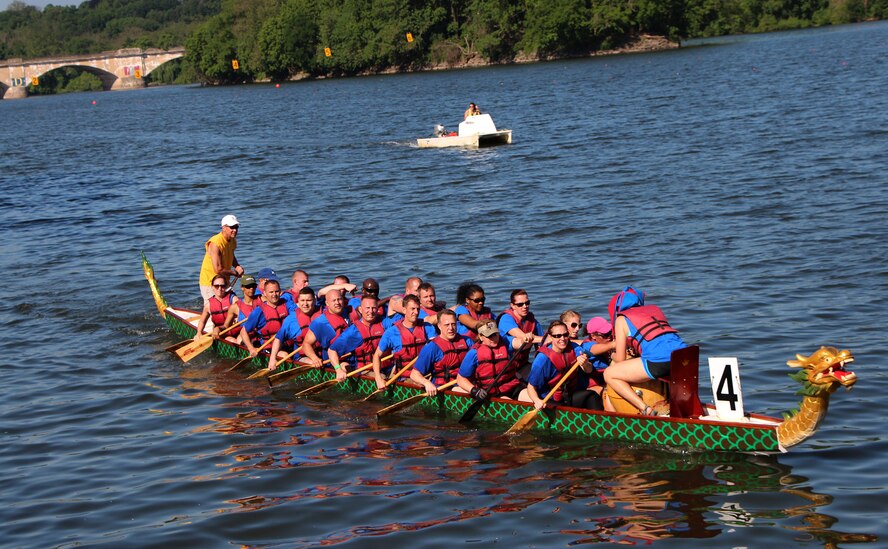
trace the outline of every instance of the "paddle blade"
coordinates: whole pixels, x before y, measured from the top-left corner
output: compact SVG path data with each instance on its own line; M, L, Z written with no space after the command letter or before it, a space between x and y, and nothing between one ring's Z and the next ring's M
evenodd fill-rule
M295 396L304 396L316 393L333 386L338 384L340 380L332 379L310 387L306 389L296 393Z
M299 366L283 372L278 372L273 374L267 378L270 386L274 387L275 386L290 380L307 371L315 368L312 366Z
M212 346L213 341L212 337L203 337L198 340L179 348L174 351L181 360L186 363Z
M239 361L233 366L228 370L230 372L238 369L243 366L252 361L254 357L249 356Z
M188 339L176 343L165 348L164 350L169 352L173 352L182 347L189 344L195 341L192 339Z
M535 409L528 412L517 421L509 430L504 433L507 435L512 435L517 434L533 426L535 423L539 413L539 410Z
M269 376L272 372L266 368L255 372L247 377L246 379L254 379Z
M413 396L382 409L377 412L377 417L381 417L395 412L410 406L429 396L425 393L422 394Z
M487 401L481 400L477 400L473 402L460 419L459 422L465 424L471 422L481 408Z
M383 392L385 392L386 388L385 387L381 389L378 389L367 396L360 401L364 402L367 401Z

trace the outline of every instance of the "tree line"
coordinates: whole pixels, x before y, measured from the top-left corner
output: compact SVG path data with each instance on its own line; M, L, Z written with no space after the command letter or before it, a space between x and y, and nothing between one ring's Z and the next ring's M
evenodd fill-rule
M0 59L98 52L126 47L165 48L184 44L189 52L183 62L150 75L156 82L199 81L218 84L301 77L350 75L391 70L410 70L436 65L456 65L471 60L499 62L520 58L541 59L583 54L620 47L641 34L662 35L674 40L689 38L801 28L884 18L888 13L888 0L370 0L89 0L76 7L49 6L41 11L18 0L0 14Z

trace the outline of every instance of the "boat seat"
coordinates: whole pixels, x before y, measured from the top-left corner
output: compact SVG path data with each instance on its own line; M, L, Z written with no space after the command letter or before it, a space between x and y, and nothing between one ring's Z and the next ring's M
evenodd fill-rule
M670 360L670 376L658 379L667 383L669 388L670 417L679 418L697 418L703 415L703 407L698 395L699 377L699 346L693 345L672 352Z

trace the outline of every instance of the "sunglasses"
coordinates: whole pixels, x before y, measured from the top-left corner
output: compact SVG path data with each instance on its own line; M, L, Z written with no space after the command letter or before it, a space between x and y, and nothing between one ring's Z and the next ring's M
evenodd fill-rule
M567 338L570 336L569 335L566 331L565 333L553 334L555 333L550 333L550 337L555 338Z
M573 322L569 324L569 327L576 329L577 328L581 325L580 324L575 322Z
M529 306L530 304L530 300L519 303L513 303L513 305L520 308L520 307Z
M472 302L482 304L486 302L486 298L484 297L483 297L475 299L476 298L467 298L467 300Z
M213 284L212 286L215 288L226 288L226 285L222 284Z

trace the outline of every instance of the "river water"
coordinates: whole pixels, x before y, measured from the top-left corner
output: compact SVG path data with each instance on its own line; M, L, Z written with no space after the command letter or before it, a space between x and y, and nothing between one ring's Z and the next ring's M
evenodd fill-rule
M885 543L888 439L884 431L885 352L888 110L888 23L713 40L668 52L455 71L211 89L177 87L2 101L0 270L7 290L2 311L0 445L2 547L148 547L441 546L457 544L556 547L605 542L683 547L692 539L705 546L844 546L853 542ZM408 412L376 422L377 403L356 404L329 393L302 399L224 371L231 365L208 352L186 365L162 349L176 340L157 315L139 266L139 250L145 250L172 305L196 307L202 244L228 212L242 221L237 257L252 271L270 265L285 277L296 267L307 269L316 288L342 272L356 280L375 275L386 293L397 292L410 274L430 280L451 304L457 284L472 279L485 286L491 306L504 308L511 288L527 287L537 316L546 322L567 308L602 316L610 296L627 283L643 288L705 356L739 357L746 409L776 415L800 402L784 361L827 344L854 350L857 387L834 394L829 416L812 440L779 457L702 452L543 436L503 441L496 425L462 428L453 419ZM502 127L514 129L514 145L480 150L419 150L411 144L441 122L454 130L469 101L474 101Z

